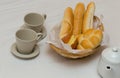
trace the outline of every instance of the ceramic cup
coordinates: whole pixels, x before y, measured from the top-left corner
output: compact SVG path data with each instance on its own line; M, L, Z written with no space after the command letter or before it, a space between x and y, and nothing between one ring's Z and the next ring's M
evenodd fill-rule
M41 38L42 37L42 33L37 33L34 31L30 29L21 29L17 31L16 34L16 47L18 51L19 52L23 54L28 54L32 52L33 51L36 44Z
M46 18L46 14L41 14L43 15L36 13L28 13L30 14L26 14L24 18L24 24L25 28L29 28L37 32L40 32L43 26L44 22Z

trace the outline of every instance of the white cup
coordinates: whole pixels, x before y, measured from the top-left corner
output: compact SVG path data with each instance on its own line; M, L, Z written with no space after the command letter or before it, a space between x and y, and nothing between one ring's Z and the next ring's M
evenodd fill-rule
M36 13L28 13L30 14L26 14L24 18L24 24L25 28L29 28L37 32L40 32L43 26L44 22L46 18L46 14L41 14L43 15Z
M21 29L17 31L16 34L16 46L18 47L16 47L18 51L19 52L23 54L28 54L32 52L33 51L36 44L41 38L42 37L42 33L37 33L34 31L30 29Z

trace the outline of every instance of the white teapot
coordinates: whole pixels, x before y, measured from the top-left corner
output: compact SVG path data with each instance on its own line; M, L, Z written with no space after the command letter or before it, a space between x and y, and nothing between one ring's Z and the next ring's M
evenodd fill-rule
M101 55L101 57L98 64L98 74L103 78L120 78L120 48L118 47L114 47L116 48L108 48L103 51Z

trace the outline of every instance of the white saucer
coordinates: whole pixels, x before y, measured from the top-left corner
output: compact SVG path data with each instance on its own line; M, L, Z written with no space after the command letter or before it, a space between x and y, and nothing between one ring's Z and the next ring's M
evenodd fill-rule
M36 45L33 52L29 54L22 54L18 52L16 47L16 43L14 43L13 45L12 43L11 49L11 53L15 56L22 59L30 59L36 57L38 55L39 55L40 52L39 47L40 46Z
M47 32L45 27L43 26L41 30L42 31L36 32L38 33L42 33L43 34L43 38L42 36L41 40L45 38L47 36ZM28 27L24 27L26 26L24 25L20 27L22 28L26 28Z

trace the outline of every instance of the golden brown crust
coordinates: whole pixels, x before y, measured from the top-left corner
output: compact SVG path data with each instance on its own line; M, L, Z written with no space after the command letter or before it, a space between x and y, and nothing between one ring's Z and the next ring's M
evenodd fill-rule
M94 2L90 2L87 7L87 10L85 11L83 23L82 33L83 33L87 30L93 28L93 20L95 9L95 3Z
M60 34L60 39L62 39L64 43L68 44L69 45L74 49L78 49L82 50L89 49L93 49L97 47L101 43L103 35L102 31L102 27L101 30L93 29L93 20L95 8L95 4L94 2L90 2L87 7L87 9L85 13L84 14L85 8L83 3L78 3L75 8L74 12L74 16L73 13L72 8L68 7L69 8L66 8L64 15L64 16L61 27Z
M67 44L73 48L71 49L76 49L78 43L77 38L77 36L73 35L72 35L68 43Z
M76 35L81 34L82 30L83 19L85 8L84 4L80 2L76 5L74 12L74 24L73 31L73 35Z
M69 7L65 9L64 16L62 22L59 36L61 40L65 43L67 43L69 40L72 34L73 24L74 15L73 17L73 11L71 7Z
M81 49L82 46L82 50L85 49L93 49L100 45L101 42L103 37L103 34L101 30L93 29L88 29L85 33L80 35L78 38L78 44L77 49Z
M76 6L74 12L74 19L73 32L71 37L68 43L66 44L70 45L73 49L76 49L77 45L78 41L77 43L77 37L80 33L81 35L82 29L83 17L84 15L85 7L83 3L79 2Z
M80 45L80 42L84 40L84 37L83 36L85 35L81 34L79 35L78 36L77 40L78 42L77 49L84 50L83 46Z

